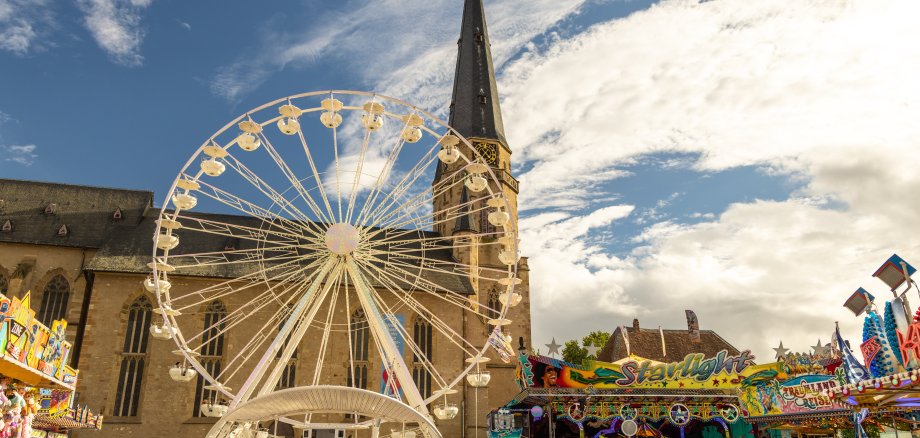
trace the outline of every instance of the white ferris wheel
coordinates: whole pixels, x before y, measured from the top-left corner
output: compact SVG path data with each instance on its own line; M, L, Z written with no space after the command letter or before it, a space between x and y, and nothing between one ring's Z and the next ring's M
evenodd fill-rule
M471 386L484 386L490 378L482 366L491 347L504 357L511 355L506 312L522 298L514 290L518 257L517 234L509 214L512 208L492 170L467 140L435 116L399 100L361 91L321 91L282 98L248 111L213 134L189 159L172 184L157 221L151 275L144 284L157 297L160 319L150 329L155 337L175 339L179 363L169 372L176 381L199 381L200 414L220 418L208 436L272 436L264 425L284 423L303 429L328 428L370 429L374 435L409 436L412 429L425 436L440 437L433 417L443 421L457 416L458 406L451 402L465 378ZM481 266L475 257L456 256L493 245L501 263ZM476 284L494 284L501 291L498 302L479 303L474 292ZM487 218L488 225L448 234L462 214ZM465 318L477 318L495 328L489 335L471 336L462 329ZM360 386L383 380L380 388ZM366 375L375 365L381 376ZM296 384L291 382L292 366L297 370ZM454 202L436 202L451 196Z

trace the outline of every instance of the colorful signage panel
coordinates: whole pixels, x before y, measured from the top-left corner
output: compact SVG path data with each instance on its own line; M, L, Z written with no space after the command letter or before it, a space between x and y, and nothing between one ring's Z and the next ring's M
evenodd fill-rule
M741 396L742 404L749 416L755 417L769 415L777 415L811 413L826 411L845 410L849 407L827 396L822 392L841 386L841 377L836 375L802 375L786 380L779 380L765 381L743 387Z
M781 364L775 363L760 365L754 365L754 357L748 350L731 356L723 349L711 358L699 353L689 354L680 362L664 363L635 357L617 364L597 361L588 361L582 366L540 356L520 355L519 383L522 387L605 388L685 388L689 389L710 388L739 388L745 381L773 379L782 373Z
M54 321L49 329L35 318L35 313L30 307L30 292L22 298L8 298L0 293L0 356L4 360L17 362L41 375L53 378L70 386L76 385L77 371L67 365L72 346L65 338L67 324L65 320ZM29 380L27 377L19 380Z

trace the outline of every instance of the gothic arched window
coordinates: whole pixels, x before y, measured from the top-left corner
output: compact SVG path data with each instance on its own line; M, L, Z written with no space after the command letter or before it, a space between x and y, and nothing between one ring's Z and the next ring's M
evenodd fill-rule
M39 321L48 327L51 327L53 321L65 318L70 295L70 285L63 275L57 274L44 287L43 292L42 303L38 315Z
M147 355L148 334L151 320L152 305L146 296L142 296L135 300L129 307L119 374L115 397L114 416L123 416L132 417L137 415L138 407Z
M490 319L498 319L500 316L501 307L501 303L499 300L499 294L497 290L493 287L488 295L487 308L488 306L487 313ZM490 332L495 326L490 325Z
M221 372L223 352L225 341L225 331L227 312L226 308L222 302L215 300L208 305L204 315L204 325L199 362L211 376L217 376ZM216 391L205 388L206 382L200 373L197 380L195 402L193 408L193 416L199 417L203 416L200 407L203 402L215 402L218 395Z
M432 360L432 327L429 321L421 315L416 316L413 333L413 342L420 350L413 353L413 379L422 396L427 398L431 393L431 376L428 367Z
M365 315L362 309L358 309L352 315L350 325L350 335L352 362L355 367L347 372L347 382L346 386L367 389L368 360L369 356L369 326Z
M5 273L1 271L0 272L0 293L4 294L4 295L8 294L9 284L9 280Z

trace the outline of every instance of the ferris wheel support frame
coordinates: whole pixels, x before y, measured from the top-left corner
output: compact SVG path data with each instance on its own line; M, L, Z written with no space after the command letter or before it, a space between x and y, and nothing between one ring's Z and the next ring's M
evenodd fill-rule
M369 327L373 333L381 342L381 351L384 363L388 365L391 375L395 374L397 381L401 382L400 387L409 405L425 416L430 416L427 407L417 387L413 384L409 385L404 383L414 382L402 355L397 348L393 339L383 320L378 308L374 302L372 294L365 278L351 256L347 256L345 263L346 268L353 281L358 292L357 296L364 308L369 310L366 315Z

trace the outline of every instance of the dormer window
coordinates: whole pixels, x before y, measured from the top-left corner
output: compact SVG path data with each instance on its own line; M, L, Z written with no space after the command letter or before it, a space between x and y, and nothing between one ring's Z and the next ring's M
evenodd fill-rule
M480 32L477 32L475 35L475 40L480 43L484 42L484 34Z
M69 234L69 230L67 226L66 225L62 225L58 230L57 235L60 237L65 237Z
M0 228L0 231L5 232L12 232L13 230L13 225L11 221L12 220L6 220Z
M52 215L56 214L57 210L57 205L54 203L48 203L44 209L44 214L48 215Z
M122 220L123 218L123 214L121 209L120 208L116 208L116 210L114 211L112 216L113 220L118 221Z
M486 104L487 102L487 97L485 91L482 89L480 89L478 94L479 100L481 104Z

